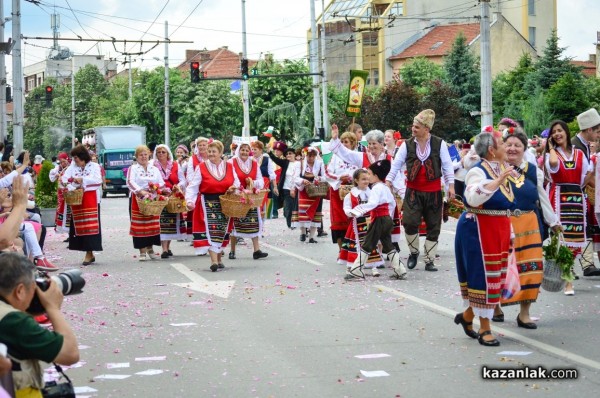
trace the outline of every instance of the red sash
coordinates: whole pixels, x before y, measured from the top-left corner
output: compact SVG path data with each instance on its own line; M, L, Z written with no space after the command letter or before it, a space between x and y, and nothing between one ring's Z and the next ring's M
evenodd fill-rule
M84 191L81 205L71 205L72 213L72 217L76 236L96 235L100 233L98 214L98 207L96 191Z
M389 209L389 207L387 203L383 204L379 204L375 209L371 210L370 214L371 222L380 217L390 216Z

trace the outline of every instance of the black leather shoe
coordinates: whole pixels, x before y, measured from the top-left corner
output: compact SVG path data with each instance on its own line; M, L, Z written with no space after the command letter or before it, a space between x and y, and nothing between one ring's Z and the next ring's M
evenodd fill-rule
M409 269L413 269L416 267L419 254L418 252L416 253L411 253L407 261L407 268Z
M531 322L525 322L521 321L519 315L517 315L517 318L516 318L518 326L519 327L527 329L537 329L537 325L535 323Z
M218 269L224 269L225 267L226 266L222 263L218 263L218 265L217 263Z
M315 239L311 238L309 239L309 243L318 243Z
M433 262L428 262L430 263L426 263L425 268L426 271L435 272L439 270L435 267L435 266Z
M600 269L599 269L593 265L590 266L584 270L583 274L585 277L594 276L600 276Z
M328 233L327 232L321 231L322 232L318 232L317 237L323 237L328 236Z
M468 329L469 326L472 326L472 322L466 322L464 319L463 313L459 313L455 316L454 321L454 323L458 325L459 324L462 326L464 331L467 336L472 338L477 340L479 336L477 332L472 329Z
M218 264L214 263L210 266L210 270L213 272L216 272L218 268Z
M268 256L268 253L263 252L260 250L258 250L253 253L253 259L256 260L262 258L264 258Z
M236 259L235 252L231 251L228 256L228 258L232 260L235 259Z
M306 234L301 234L300 236L300 240L301 242L305 242L306 240Z
M493 315L492 320L494 322L504 322L504 313L499 313L501 314Z
M491 331L489 330L488 330L478 335L478 341L480 345L491 347L495 347L500 346L500 342L496 339L495 338L492 340L488 341L483 339L484 336L488 335L492 335Z
M169 249L167 252L169 257L172 257L173 255L172 251Z
M168 252L164 252L161 254L161 258L163 259L167 259L169 257Z

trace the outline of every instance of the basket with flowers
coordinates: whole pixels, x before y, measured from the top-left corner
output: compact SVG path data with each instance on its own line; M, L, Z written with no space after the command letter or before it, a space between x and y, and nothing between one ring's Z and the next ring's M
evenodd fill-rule
M572 282L574 279L572 268L574 263L574 257L572 251L565 245L562 233L553 233L548 244L542 247L544 255L543 278L541 286L547 291L552 292L557 292L562 290L567 282Z
M315 178L314 182L307 184L305 188L307 193L308 197L312 198L319 197L326 197L328 193L329 189L329 185L325 182L320 182L316 179Z
M172 191L171 195L169 196L167 205L166 206L167 211L171 213L182 213L186 211L187 207L184 194L177 184Z
M150 182L147 190L148 194L142 197L136 197L139 209L142 214L148 216L153 216L160 215L163 210L168 204L168 195L172 192L167 188L161 188L158 184Z
M456 197L448 200L447 205L448 216L452 217L456 219L459 219L462 214L465 210L465 206L460 197L456 196Z

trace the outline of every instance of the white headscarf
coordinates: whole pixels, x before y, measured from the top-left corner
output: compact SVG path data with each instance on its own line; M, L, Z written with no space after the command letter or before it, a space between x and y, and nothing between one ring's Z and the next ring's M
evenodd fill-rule
M164 144L160 144L155 147L153 154L154 161L153 165L158 168L161 173L163 179L165 180L169 178L173 165L173 155L169 147ZM167 150L168 159L166 168L163 167L158 160L156 151L160 148Z

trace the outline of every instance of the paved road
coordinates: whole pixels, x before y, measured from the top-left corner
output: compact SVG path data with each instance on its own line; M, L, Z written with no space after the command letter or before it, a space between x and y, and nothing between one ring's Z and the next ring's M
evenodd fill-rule
M544 292L532 307L532 316L539 318L537 331L521 329L516 326L517 307L505 308L507 323L493 326L503 344L497 348L484 348L468 337L451 320L462 307L453 259L454 222L444 224L440 245L440 272L426 273L421 262L405 282L389 280L385 269L380 278L345 283L341 267L335 264L336 249L329 238L320 238L318 244L300 244L297 233L287 230L283 219L269 220L263 248L270 256L264 260L253 261L250 246L238 247L237 260L225 260L226 270L211 274L207 257L195 257L189 243L173 242L173 259L139 263L128 233L127 201L121 197L110 197L102 202L104 251L96 255L97 263L83 268L87 282L84 294L67 297L64 309L75 328L82 348L80 365L67 371L82 392L77 396L112 397L424 397L511 397L520 395L552 397L596 395L599 387L600 351L598 332L600 325L600 277L576 282L576 297ZM523 366L578 369L578 380L482 380L483 366L515 369ZM65 268L78 267L83 255L66 251L62 236L51 233L45 246L49 257Z

